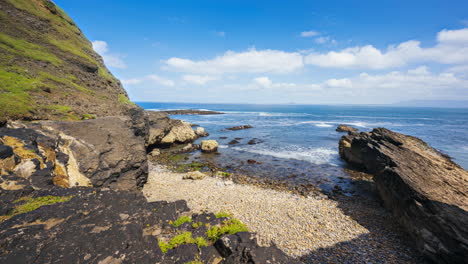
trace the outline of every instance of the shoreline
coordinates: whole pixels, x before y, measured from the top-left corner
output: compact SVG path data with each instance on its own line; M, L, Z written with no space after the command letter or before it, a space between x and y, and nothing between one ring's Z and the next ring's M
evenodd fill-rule
M326 196L316 197L307 197L282 191L275 190L244 184L238 184L228 180L208 176L201 180L187 180L181 179L185 173L172 172L160 165L150 164L148 181L143 189L143 193L149 202L163 200L171 202L184 199L193 213L225 211L231 213L249 227L249 231L257 233L257 237L260 244L268 246L271 242L290 256L298 258L305 263L316 261L338 261L342 258L356 258L356 261L364 261L379 262L392 259L397 263L408 262L418 262L419 256L409 246L405 244L406 236L398 226L391 221L391 214L381 207L376 200L361 197L357 198L341 197L334 199ZM333 254L329 254L328 249L333 249ZM364 253L356 255L356 250Z

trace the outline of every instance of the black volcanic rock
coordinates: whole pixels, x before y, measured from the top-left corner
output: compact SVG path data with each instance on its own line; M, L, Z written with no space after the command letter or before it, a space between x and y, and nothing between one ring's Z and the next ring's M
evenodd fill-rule
M468 172L456 164L447 156L434 149L418 138L401 134L382 128L377 128L368 133L354 133L342 137L339 146L340 156L349 163L370 173L374 174L374 181L379 193L387 208L391 210L397 219L415 240L417 246L425 256L437 263L466 263L468 255Z

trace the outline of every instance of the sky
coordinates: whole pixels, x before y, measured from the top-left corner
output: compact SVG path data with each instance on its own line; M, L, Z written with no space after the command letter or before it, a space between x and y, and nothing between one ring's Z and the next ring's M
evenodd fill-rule
M200 0L196 1L102 0L55 0L77 23L115 76L120 78L132 101L213 103L334 104L388 104L411 100L468 100L468 0L409 0L353 1L349 0L303 1Z

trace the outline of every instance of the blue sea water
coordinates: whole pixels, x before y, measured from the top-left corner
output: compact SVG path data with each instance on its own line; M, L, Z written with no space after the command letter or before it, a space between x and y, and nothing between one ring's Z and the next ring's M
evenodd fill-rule
M317 166L323 165L328 166L343 167L344 163L340 159L338 153L338 141L343 134L335 131L336 126L340 124L347 124L355 127L363 131L368 131L376 127L384 127L402 133L418 137L425 141L438 150L452 157L454 161L464 168L468 170L468 108L459 109L394 107L366 106L329 106L307 105L254 105L230 104L158 103L139 102L137 104L146 109L160 110L179 109L198 109L220 111L226 113L222 115L195 115L171 116L174 118L184 120L204 127L210 134L210 138L218 140L220 144L220 152L226 151L243 153L250 153L262 156L302 161ZM253 125L254 129L234 131L226 131L225 128L245 124ZM253 138L262 139L262 143L254 145L248 145L246 141ZM243 139L240 144L232 145L226 144L235 137ZM228 137L228 139L220 139L220 137Z

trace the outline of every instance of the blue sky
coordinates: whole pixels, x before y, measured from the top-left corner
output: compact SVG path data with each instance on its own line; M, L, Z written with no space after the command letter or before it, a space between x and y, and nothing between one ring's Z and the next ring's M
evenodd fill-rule
M93 43L95 48L103 57L110 70L122 81L133 101L224 103L292 103L319 104L382 104L415 99L468 100L468 1L458 1L287 1L164 1L82 0L78 1L56 0L55 2L71 16Z

